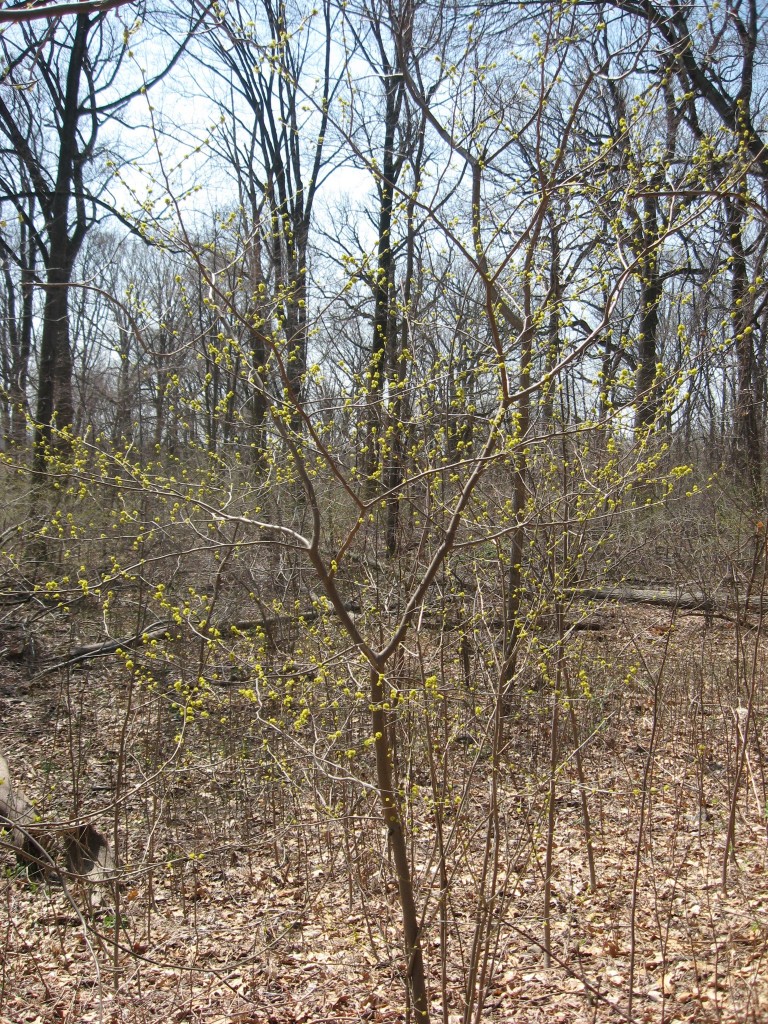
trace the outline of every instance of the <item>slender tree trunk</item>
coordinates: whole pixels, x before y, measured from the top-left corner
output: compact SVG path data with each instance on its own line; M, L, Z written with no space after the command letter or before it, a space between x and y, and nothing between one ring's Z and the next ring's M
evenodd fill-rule
M393 558L397 553L399 546L400 506L401 500L400 489L404 474L403 462L404 454L404 444L402 420L403 396L406 369L401 354L408 349L410 328L409 322L410 304L410 289L408 280L404 300L404 312L401 332L391 330L389 359L390 367L389 375L388 426L386 465L384 483L387 494L386 527L386 546L388 555ZM412 254L409 250L407 274L413 274Z
M418 143L412 165L413 187L408 199L406 251L401 324L398 332L392 316L389 333L390 349L388 355L389 368L388 447L385 486L387 493L386 544L388 554L393 557L397 554L400 541L399 535L401 498L400 488L404 478L404 465L406 446L406 430L403 424L406 402L404 393L407 370L404 354L411 349L411 321L413 314L416 266L417 212L417 202L424 147L423 121L422 129L418 134Z
M369 371L368 394L369 416L367 438L367 475L370 493L375 493L381 486L382 431L385 419L383 414L384 384L388 373L394 368L387 366L393 329L392 302L395 262L391 237L395 187L403 161L395 156L395 136L403 98L403 82L401 77L388 74L384 79L386 94L382 171L379 187L378 239L377 267L374 285L374 322Z
M526 480L528 470L525 446L523 442L528 433L530 425L530 399L528 391L531 381L531 365L533 346L533 330L526 325L521 338L519 389L522 394L516 409L517 439L518 452L516 456L513 480L513 513L516 524L512 531L509 556L510 560L507 584L508 588L505 613L505 626L504 669L502 675L502 703L507 706L507 688L515 673L517 647L521 628L520 611L522 601L523 567L526 533L523 523L525 506L528 494Z
M755 494L759 496L761 488L761 452L759 414L759 401L756 390L755 326L753 322L753 302L750 293L743 231L747 212L741 197L727 197L726 201L727 231L731 248L731 320L736 354L737 374L734 434L734 461L737 471Z
M657 375L659 308L662 295L662 286L659 273L659 258L656 244L659 236L658 215L658 197L655 192L656 181L653 180L643 201L643 212L638 243L640 283L640 329L638 338L637 367L635 386L635 429L651 428L657 420L660 405L659 386Z
M117 325L119 334L119 349L120 365L118 373L117 386L116 406L112 432L112 441L115 446L119 446L132 435L135 406L131 385L131 325L129 320L119 313ZM140 445L144 439L139 437Z
M296 249L294 259L295 280L292 291L293 300L292 313L292 333L290 341L292 348L290 363L290 377L292 385L302 405L306 394L305 378L307 367L308 331L307 313L308 305L307 270L307 256L309 240L309 224L302 210L294 232Z
M393 754L384 704L386 699L385 679L382 669L371 667L372 725L375 743L377 784L384 822L397 878L407 962L407 978L416 1024L427 1024L429 1017L429 1007L422 947L405 832L393 779Z
M555 382L549 377L559 358L561 349L560 329L561 325L561 306L563 290L561 272L559 228L552 214L550 230L551 246L549 288L548 300L549 304L548 341L544 369L546 381L543 388L542 404L545 423L551 427L553 423Z
M27 392L29 359L32 345L34 271L34 253L22 223L20 247L22 262L20 281L20 311L16 302L15 287L9 267L5 267L6 290L8 298L8 326L10 346L9 363L7 370L8 390L8 410L7 439L14 447L23 447L26 443L29 408Z

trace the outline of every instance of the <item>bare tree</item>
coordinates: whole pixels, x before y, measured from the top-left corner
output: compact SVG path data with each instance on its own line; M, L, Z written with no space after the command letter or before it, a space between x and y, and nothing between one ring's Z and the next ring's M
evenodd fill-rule
M215 7L207 14L207 4L196 4L211 29L203 38L207 53L214 55L213 72L227 87L227 119L231 108L233 122L239 127L226 133L224 151L241 197L241 221L250 240L251 264L249 275L253 300L251 357L256 367L264 364L265 347L261 335L275 331L283 341L279 349L273 351L281 384L298 398L293 408L300 407L304 395L308 345L308 253L314 204L328 162L328 114L338 82L333 71L333 8L328 0L313 14L293 7L282 0L239 0L225 9ZM274 312L267 318L262 287L269 278ZM257 420L264 415L264 403L257 399L253 410Z
M3 197L12 203L40 255L43 271L40 282L45 294L38 366L35 463L43 471L54 428L66 432L73 424L72 366L73 360L69 330L69 294L74 265L88 231L106 206L102 191L113 174L97 144L104 122L126 107L130 100L160 80L175 63L185 43L158 74L116 95L116 85L130 45L132 27L107 17L107 5L77 5L75 17L59 17L49 22L23 20L7 29L0 39L4 63L2 83L11 88L0 97L0 136L4 140L3 169Z

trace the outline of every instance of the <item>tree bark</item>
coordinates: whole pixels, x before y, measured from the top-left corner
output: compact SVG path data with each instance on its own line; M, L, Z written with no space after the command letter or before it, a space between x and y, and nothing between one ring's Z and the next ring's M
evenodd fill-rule
M415 1021L419 1024L427 1024L429 1017L429 1006L420 930L413 887L405 833L393 780L392 755L385 705L385 676L377 667L371 667L372 726L374 734L376 760L377 786L397 879L407 962L406 974L412 1001Z
M643 209L638 238L640 287L640 326L637 349L637 367L635 385L635 430L652 427L658 417L660 402L657 374L659 307L663 292L659 272L659 256L657 243L659 238L658 213L658 196L655 191L657 182L655 175L643 200Z
M78 145L78 124L80 116L79 90L87 59L87 42L91 24L86 13L77 16L67 72L59 137L59 149L55 187L44 205L48 220L47 226L48 250L45 255L46 277L46 291L40 354L35 443L35 468L42 473L46 470L54 426L57 431L67 430L73 423L72 370L68 317L69 311L69 289L74 261L86 232L85 211L81 202L77 204L77 221L74 230L70 230L69 215L77 167L85 158Z
M393 348L392 338L395 327L392 312L392 295L394 282L395 260L391 238L395 188L402 168L403 158L395 155L395 138L404 96L404 84L401 76L392 74L392 69L388 62L383 62L382 79L385 91L385 110L382 170L379 183L378 237L377 266L374 287L374 319L369 370L368 394L369 416L367 436L367 474L370 494L381 488L384 415L384 383L393 367L388 365L388 356Z
M731 313L737 368L736 406L734 412L734 465L754 494L759 496L761 487L761 450L759 416L759 401L756 389L756 362L754 342L755 333L743 232L746 214L743 200L738 196L725 199L728 238L731 251Z

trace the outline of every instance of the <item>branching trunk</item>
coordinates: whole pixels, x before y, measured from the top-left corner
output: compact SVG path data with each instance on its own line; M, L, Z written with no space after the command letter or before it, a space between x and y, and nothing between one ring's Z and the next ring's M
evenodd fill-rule
M55 189L45 197L44 208L47 217L46 290L40 353L40 365L36 416L35 465L38 471L45 472L54 426L58 432L71 428L74 416L72 392L72 359L69 334L69 289L74 262L85 235L87 223L82 201L76 202L77 220L73 230L69 222L74 187L83 162L89 155L80 151L78 126L80 118L79 94L87 62L87 45L91 22L87 13L77 17L68 65L59 133L59 148Z
M406 973L416 1024L426 1024L429 1019L429 1007L422 947L407 845L398 796L393 781L393 756L387 723L385 677L381 669L371 668L372 725L375 743L377 786L382 809L382 815L394 864L397 879L407 962Z

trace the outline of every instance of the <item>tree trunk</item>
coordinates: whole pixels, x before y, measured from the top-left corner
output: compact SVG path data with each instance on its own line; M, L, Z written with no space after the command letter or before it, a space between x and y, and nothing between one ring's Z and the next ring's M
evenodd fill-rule
M542 410L546 429L552 429L554 416L555 381L549 378L559 358L562 346L560 334L561 330L561 307L563 291L561 276L560 244L559 227L553 213L550 219L550 234L551 246L548 300L549 309L548 322L548 341L544 365L545 382L542 391Z
M660 404L659 387L657 375L659 306L662 295L657 244L659 235L658 218L658 197L653 190L657 184L654 178L650 184L649 189L643 200L643 214L638 239L640 286L640 327L637 350L637 367L635 385L635 430L653 427L658 416Z
M374 285L374 320L369 371L368 392L367 473L369 492L376 493L381 487L382 434L385 420L383 413L384 383L389 372L396 368L388 366L388 355L392 348L392 336L394 329L392 310L392 291L394 283L395 260L391 236L395 189L403 163L402 156L395 153L395 140L404 94L404 84L401 76L392 74L392 68L384 62L382 79L385 91L384 138L381 175L379 181L378 237L377 267Z
M737 366L736 402L734 414L734 466L755 495L759 497L761 486L761 451L759 418L758 414L759 404L756 388L755 328L753 322L753 302L750 294L743 232L746 215L745 205L741 197L729 197L725 199L727 222L727 229L731 250L731 314Z
M70 347L68 316L69 289L74 261L86 231L85 212L78 202L78 223L70 233L69 214L77 162L84 158L78 149L79 96L80 84L87 57L87 42L91 22L86 13L77 17L67 73L61 124L59 128L59 152L55 188L46 205L48 248L45 260L46 272L46 292L41 343L35 439L35 468L43 473L46 469L54 423L57 431L71 428L74 416L72 392L72 357Z
M393 758L385 709L385 677L379 669L371 667L372 725L375 743L377 786L397 879L407 962L406 973L416 1024L427 1024L429 1017L429 1007L420 931L411 874L406 838L393 779Z
M37 405L36 410L35 463L37 470L44 471L49 457L54 426L58 431L72 426L73 410L71 387L71 373L72 363L69 349L67 279L68 275L53 267L48 275L41 344L40 348Z

